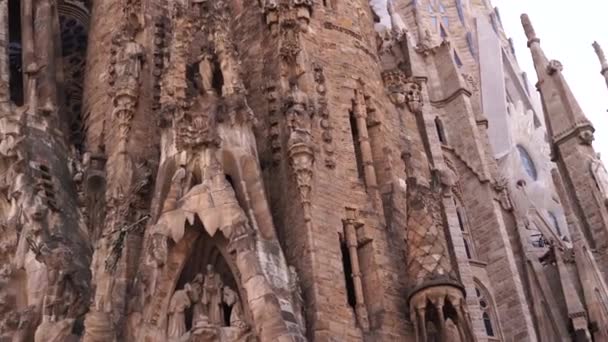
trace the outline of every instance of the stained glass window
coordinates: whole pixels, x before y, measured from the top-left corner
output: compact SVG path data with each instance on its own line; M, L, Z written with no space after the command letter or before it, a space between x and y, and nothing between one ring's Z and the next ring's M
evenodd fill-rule
M534 180L536 180L538 176L536 167L531 157L528 152L523 146L517 144L517 148L519 153L520 159L527 174Z
M558 220L556 216L553 212L549 211L548 214L552 224L557 234L560 236L562 235Z

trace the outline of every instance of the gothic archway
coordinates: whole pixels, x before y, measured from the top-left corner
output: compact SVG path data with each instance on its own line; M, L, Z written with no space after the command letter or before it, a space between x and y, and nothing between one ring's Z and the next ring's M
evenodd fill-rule
M200 220L196 220L195 224L187 229L200 232L189 256L184 264L176 286L174 290L174 296L179 290L187 289L187 293L190 297L190 304L184 311L182 319L186 330L196 335L201 318L201 313L220 330L223 336L229 335L233 336L244 335L249 332L252 320L250 311L247 303L245 290L240 286L240 274L235 263L235 258L228 250L228 242L221 234L217 234L213 237L209 236L204 229ZM216 298L208 298L212 295L206 294L205 287L209 282L210 278L219 283L220 292L216 294ZM172 324L171 319L174 297L169 304L168 338L171 338L170 333ZM219 312L220 321L212 321L213 310ZM212 308L213 303L219 303L219 307ZM210 277L209 269L213 270ZM234 298L230 299L231 294Z

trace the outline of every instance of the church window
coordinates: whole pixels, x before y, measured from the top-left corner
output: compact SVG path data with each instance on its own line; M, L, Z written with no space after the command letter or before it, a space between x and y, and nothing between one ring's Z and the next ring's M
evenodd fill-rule
M462 24L463 23L464 25L465 20L464 15L464 11L463 7L462 0L456 0L456 5L459 18Z
M357 121L353 111L350 111L349 116L351 131L353 142L356 162L358 175L360 179L364 179L364 165L361 148L360 143L360 138L357 125Z
M444 128L443 123L439 117L436 117L435 120L435 124L438 135L439 140L442 144L446 145L447 143L447 139L446 137Z
M526 149L522 146L521 145L517 145L518 152L524 169L529 176L534 180L537 180L538 176L537 170L535 165L530 155Z
M447 16L447 12L445 7L440 0L431 0L428 5L428 10L431 20L433 28L436 32L440 32L440 30L449 30L449 17Z
M488 293L480 286L476 286L475 290L480 308L482 313L482 318L485 330L486 336L495 338L499 337L496 324L495 326L496 321L497 323L496 314L491 299Z
M463 66L462 60L460 58L456 51L454 49L454 59L456 64L459 68Z
M23 70L22 61L21 23L21 5L19 0L10 0L8 3L9 39L8 48L10 71L10 80L9 84L10 98L17 106L23 105L24 99L23 78L22 74Z
M557 235L561 237L562 234L561 229L559 225L559 222L556 216L553 212L549 211L548 214L552 224L557 234Z
M474 58L477 58L477 55L474 43L474 41L472 33L470 31L466 33L466 37L467 45L471 54Z
M466 255L468 259L473 259L474 254L473 247L472 237L469 229L465 211L464 207L456 197L454 197L454 203L456 208L456 212L459 226L463 237Z

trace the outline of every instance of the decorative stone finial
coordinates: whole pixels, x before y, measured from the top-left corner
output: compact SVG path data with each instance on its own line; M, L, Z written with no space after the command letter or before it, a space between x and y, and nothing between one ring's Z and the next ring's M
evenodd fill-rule
M521 17L522 26L523 26L525 33L528 39L528 45L529 45L534 42L540 42L540 38L537 38L536 33L528 15L526 14L522 14Z
M603 71L608 69L608 61L606 58L606 56L602 48L597 41L592 44L598 57L602 66Z

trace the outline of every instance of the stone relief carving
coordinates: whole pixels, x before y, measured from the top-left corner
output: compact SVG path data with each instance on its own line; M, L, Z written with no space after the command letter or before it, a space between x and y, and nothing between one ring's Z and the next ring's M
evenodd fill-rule
M422 108L424 104L422 96L422 87L419 83L415 82L410 82L406 84L406 92L405 94L406 98L406 102L411 112L418 115L422 113Z
M113 44L110 72L110 84L114 87L113 94L113 99L114 109L112 117L119 129L120 144L119 151L122 153L126 151L126 145L138 100L142 67L144 60L144 53L142 45L137 42L135 38L137 28L130 25L125 25L114 39Z
M237 292L228 286L223 286L223 281L212 265L207 265L206 275L197 274L193 280L185 284L182 289L176 290L171 297L168 313L167 338L171 341L213 341L224 342L247 341L251 338L250 326L246 321L242 303ZM191 309L191 324L187 324L187 313ZM223 312L225 307L229 310L229 314ZM198 313L197 307L201 309Z
M322 130L323 150L325 153L325 166L331 169L335 168L336 164L334 155L335 151L332 134L333 128L330 121L330 115L326 95L327 92L326 81L322 66L315 63L313 66L314 78L316 85L315 87L317 95L317 111L320 116L320 126Z

